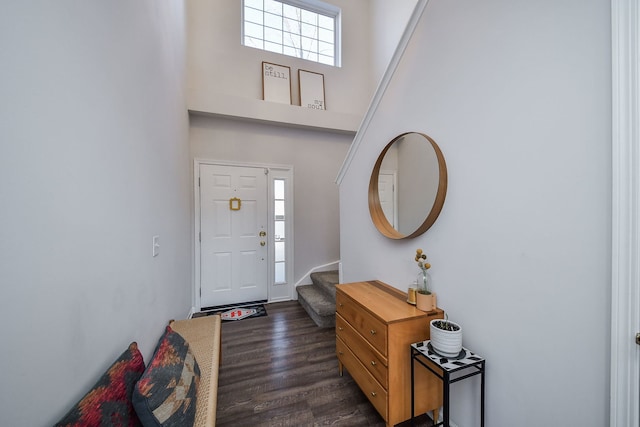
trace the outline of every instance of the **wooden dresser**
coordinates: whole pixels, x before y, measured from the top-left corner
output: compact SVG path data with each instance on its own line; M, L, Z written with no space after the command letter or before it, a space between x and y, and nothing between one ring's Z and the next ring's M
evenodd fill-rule
M368 281L336 285L336 347L340 374L346 369L390 427L411 418L411 367L410 344L429 339L429 320L444 317L441 309L427 313L419 310L406 302L407 294L379 281ZM415 374L416 406L415 411L417 415L440 408L442 404L442 388L439 379L422 369L416 369Z

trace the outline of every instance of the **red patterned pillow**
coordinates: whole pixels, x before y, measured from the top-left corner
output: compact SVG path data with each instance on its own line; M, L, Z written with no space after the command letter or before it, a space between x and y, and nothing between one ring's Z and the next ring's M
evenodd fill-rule
M188 344L181 335L175 332L167 325L165 333L160 339L155 351L153 357L141 378L136 385L133 395L133 404L137 414L144 426L181 427L193 425L195 418L197 390L200 378L200 369Z
M110 426L129 427L141 425L131 402L132 395L135 384L141 376L145 368L143 357L134 341L120 356L103 375L90 391L55 425L59 427L89 427Z

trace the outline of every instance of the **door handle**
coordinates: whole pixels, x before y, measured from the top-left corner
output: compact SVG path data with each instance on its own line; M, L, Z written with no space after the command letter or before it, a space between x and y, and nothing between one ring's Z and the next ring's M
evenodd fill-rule
M265 246L266 242L265 241L261 241L260 244L260 246Z
M636 334L635 341L637 345L640 345L640 332Z

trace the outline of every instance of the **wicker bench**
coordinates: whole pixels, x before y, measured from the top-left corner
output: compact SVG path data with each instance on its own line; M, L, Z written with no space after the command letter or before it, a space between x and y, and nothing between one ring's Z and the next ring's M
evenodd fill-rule
M207 316L170 322L171 328L182 336L188 342L200 369L200 381L197 393L195 427L215 427L216 419L218 372L221 359L221 320L219 315Z

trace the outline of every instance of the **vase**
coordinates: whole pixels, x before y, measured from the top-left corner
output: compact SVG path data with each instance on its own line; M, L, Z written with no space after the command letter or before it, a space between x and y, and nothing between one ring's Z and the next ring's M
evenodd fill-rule
M417 290L418 292L429 293L431 289L431 278L429 274L426 269L422 269L420 273L418 275L416 280L417 282Z
M442 356L452 358L457 357L462 349L462 330L460 326L454 322L440 319L435 319L430 322L430 335L431 345L436 352L437 353ZM442 329L436 326L438 322L447 323L453 326L453 330L450 331Z
M422 293L418 291L416 294L416 308L423 311L428 312L436 310L436 293L425 294L427 293Z
M421 310L427 312L432 311L436 309L436 301L435 294L430 291L431 287L430 283L431 279L429 274L426 269L421 269L421 272L418 274L416 282L417 283L416 302L416 307Z

